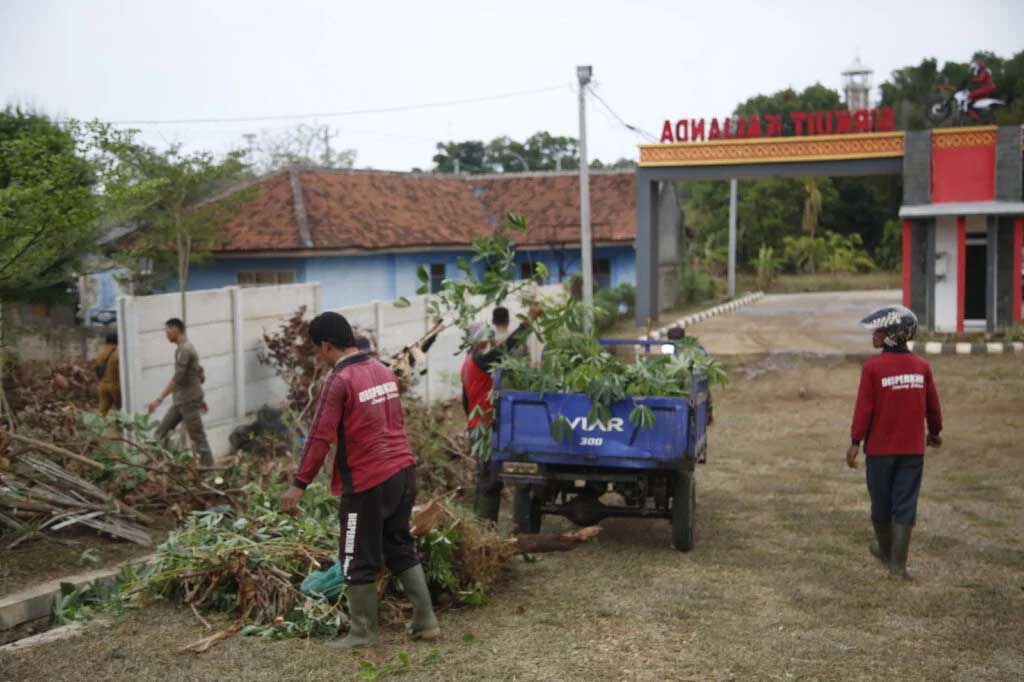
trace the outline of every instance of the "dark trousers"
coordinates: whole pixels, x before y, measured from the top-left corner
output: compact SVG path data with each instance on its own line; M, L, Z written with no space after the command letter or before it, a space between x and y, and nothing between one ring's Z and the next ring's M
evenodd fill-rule
M486 460L477 457L477 492L478 496L488 496L499 495L503 489L503 482L500 477L500 466L492 456Z
M897 456L865 456L867 485L871 500L871 517L874 522L914 526L916 520L917 506L923 473L923 455L899 455Z
M339 551L343 574L348 585L373 584L382 567L386 566L393 575L398 575L420 563L416 543L410 531L410 519L416 496L416 466L409 466L375 487L359 493L345 494L341 497L339 517L341 535Z

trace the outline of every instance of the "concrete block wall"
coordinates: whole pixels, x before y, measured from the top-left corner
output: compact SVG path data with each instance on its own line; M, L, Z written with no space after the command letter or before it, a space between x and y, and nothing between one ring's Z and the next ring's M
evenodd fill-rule
M251 420L251 415L264 404L279 405L286 399L287 387L270 366L260 363L264 333L276 330L304 304L310 318L322 310L321 286L317 283L248 288L230 287L188 293L188 336L198 350L207 378L204 386L209 412L204 418L211 447L218 457L229 451L228 435L237 425ZM121 297L118 301L118 322L123 408L128 414L145 414L147 404L156 398L173 375L174 347L165 339L164 324L167 319L181 316L180 293L138 297ZM373 335L383 355L398 351L422 337L432 325L425 296L410 298L411 306L402 308L389 301L337 308L356 327ZM462 331L449 328L439 338L428 355L426 372L414 390L427 401L455 399L460 393L459 372L464 357L458 351ZM559 296L563 290L559 284L536 289L541 296ZM505 302L513 317L526 311L518 299ZM168 399L153 416L161 419L171 404ZM490 310L481 312L481 321L489 321Z

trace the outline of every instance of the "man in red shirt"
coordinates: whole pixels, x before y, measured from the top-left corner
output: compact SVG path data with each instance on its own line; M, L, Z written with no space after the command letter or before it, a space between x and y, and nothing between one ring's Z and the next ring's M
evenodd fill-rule
M492 346L495 332L492 328L477 324L471 326L469 333L472 349L466 356L461 371L463 408L468 418L467 428L471 439L487 437L490 432L485 428L491 424L492 416L491 394L493 390L492 366L507 352L526 340L531 330L530 324L524 321L517 329L500 343ZM477 456L477 488L474 503L475 512L482 519L497 522L503 485L499 476L499 471L492 460ZM529 308L529 320L536 320L541 314L540 304L535 302Z
M333 443L337 446L331 477L331 494L340 497L340 559L345 580L351 626L347 637L330 641L329 647L347 649L373 644L379 635L376 578L384 565L398 578L413 607L413 617L407 631L415 639L436 639L440 632L410 526L411 511L416 497L416 462L405 431L397 378L378 361L358 350L351 326L343 316L327 311L310 322L309 333L321 360L334 368L324 379L300 465L290 488L281 498L281 510L295 515L306 486L316 478Z
M991 72L985 65L981 59L974 59L969 68L970 83L972 87L968 94L968 101L969 112L972 118L980 121L980 117L975 110L973 105L978 100L983 98L990 97L995 93L995 87Z
M871 499L871 516L876 539L871 548L871 553L888 566L892 575L909 579L906 567L912 529L916 520L917 503L922 479L925 445L941 446L942 415L937 392L929 363L909 351L906 343L913 338L917 328L917 319L913 312L902 306L888 306L875 311L861 321L861 325L873 331L873 346L882 349L882 353L869 359L863 367L851 431L852 442L846 457L848 467L855 468L860 444L864 443L867 485ZM927 440L924 429L925 421L928 427Z

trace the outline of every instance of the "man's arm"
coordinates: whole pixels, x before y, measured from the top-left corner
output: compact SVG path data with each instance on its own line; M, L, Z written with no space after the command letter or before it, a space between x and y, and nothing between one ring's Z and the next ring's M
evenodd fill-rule
M170 382L165 387L157 399L147 405L148 413L153 413L166 398L166 397L172 393L175 385L175 380L173 377ZM174 375L177 376L177 371Z
M930 367L925 374L926 390L926 417L928 428L929 442L934 445L934 438L939 436L942 430L942 417L941 408L937 391Z
M862 371L851 429L851 440L853 444L860 444L866 437L872 421L874 405L874 386L873 377L869 368L865 366Z
M522 322L519 327L500 344L492 350L487 352L473 351L473 360L482 371L486 372L490 372L492 367L500 358L503 354L512 350L526 339L531 329L528 323Z
M874 405L874 385L873 376L866 364L862 371L851 428L851 444L847 451L846 457L847 465L851 468L856 468L856 459L861 444L866 437L872 421Z
M285 513L296 514L298 510L298 503L304 493L306 488L319 474L331 445L337 441L338 426L342 418L342 408L346 387L343 380L333 372L326 379L326 383L321 393L299 465L290 488L281 498L281 511Z

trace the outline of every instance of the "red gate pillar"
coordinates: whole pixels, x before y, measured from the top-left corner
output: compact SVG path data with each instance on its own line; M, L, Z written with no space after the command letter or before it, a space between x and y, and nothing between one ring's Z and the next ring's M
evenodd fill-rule
M957 316L956 331L961 334L964 330L965 298L966 294L966 218L963 216L957 216Z

